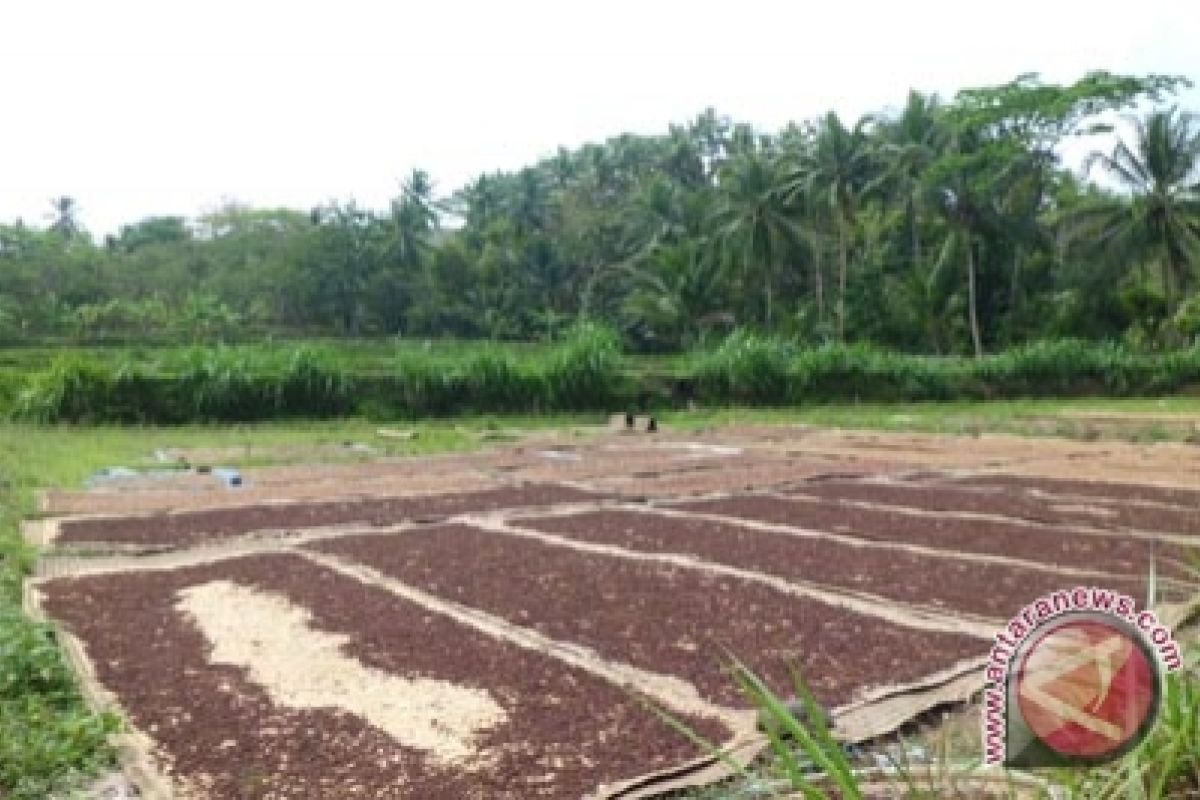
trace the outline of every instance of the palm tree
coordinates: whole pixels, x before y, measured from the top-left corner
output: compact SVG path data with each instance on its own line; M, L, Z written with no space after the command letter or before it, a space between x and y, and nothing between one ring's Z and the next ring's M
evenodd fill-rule
M922 182L926 202L935 210L946 224L946 232L935 269L935 273L943 273L955 264L965 262L967 277L967 308L973 348L976 358L984 355L978 308L979 286L979 251L986 231L997 227L994 197L1001 187L1001 178L1008 173L1006 162L999 162L988 148L972 140L971 136L961 132L955 136L946 152L925 171ZM996 173L998 163L1006 168Z
M844 341L846 298L849 265L850 239L853 232L860 196L872 178L875 158L866 132L873 118L863 117L849 130L835 113L830 112L817 125L809 148L799 153L799 158L787 180L789 197L823 198L834 221L838 241L839 291L837 310L837 338Z
M415 168L402 184L400 197L392 202L391 215L391 250L398 264L405 267L414 267L423 264L431 248L430 237L439 226L438 205L433 197L434 187L427 172Z
M784 185L776 162L758 156L744 155L727 161L719 176L720 195L714 217L717 230L716 241L724 251L740 261L743 280L749 284L756 272L763 288L764 324L769 328L772 322L776 263L781 252L798 241L802 234L784 199Z
M1108 198L1086 205L1074 215L1074 221L1084 223L1079 230L1095 234L1101 242L1114 247L1130 246L1157 261L1168 313L1174 312L1179 295L1186 290L1193 269L1200 259L1200 131L1193 115L1172 109L1153 112L1144 119L1128 118L1135 134L1132 145L1120 140L1109 154L1093 152L1086 161L1086 170L1099 164L1132 198Z
M51 220L49 228L66 240L74 238L83 231L78 219L79 209L78 203L72 198L68 196L61 196L51 200L52 210L49 215Z
M670 245L657 246L635 261L612 265L595 276L593 283L608 277L622 279L624 295L620 298L617 314L625 331L646 346L656 349L692 346L707 329L727 323L733 318L724 310L729 296L721 290L720 264L697 239Z
M923 260L920 224L922 193L921 179L924 172L945 146L949 134L942 120L942 106L936 94L926 95L914 90L909 93L904 109L898 117L881 125L882 145L880 149L883 172L871 189L881 189L902 206L909 233L910 255L914 269L920 269Z

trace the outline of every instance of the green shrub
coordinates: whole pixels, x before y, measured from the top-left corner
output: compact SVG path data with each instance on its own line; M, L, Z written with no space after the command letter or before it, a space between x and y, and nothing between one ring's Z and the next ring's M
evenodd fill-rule
M21 418L43 422L63 420L98 421L106 419L111 402L114 377L111 369L83 358L69 356L55 360L46 372L36 375L18 397L14 413Z
M76 777L112 765L112 755L106 744L107 736L120 728L120 721L112 715L91 713L83 704L73 679L49 627L29 622L15 606L0 607L0 792L4 797L35 799L45 798L67 785Z
M358 362L353 372L332 352L306 347L219 347L169 351L158 358L77 354L55 360L46 371L0 383L0 404L6 393L18 418L48 422L65 421L175 423L199 421L249 421L283 417L329 417L366 412L382 416L442 416L467 412L541 412L625 408L635 398L656 397L673 403L688 395L708 404L776 405L831 402L918 402L1049 396L1161 394L1200 384L1200 346L1166 353L1141 353L1117 344L1068 340L1033 343L981 358L912 356L861 345L828 345L805 349L786 339L737 330L715 348L696 352L673 364L669 382L687 385L687 392L666 391L662 371L628 372L617 336L607 328L586 322L572 329L557 346L528 352L478 344L457 350L402 348L382 361Z
M1163 354L1140 354L1113 343L1089 343L1071 340L1034 343L979 359L956 357L933 357L886 352L864 345L829 345L803 350L784 340L737 331L714 351L697 354L691 366L700 397L710 402L759 405L835 401L914 402L965 400L1002 397L1153 394L1175 391L1200 381L1200 347Z
M474 411L521 411L534 410L546 400L546 377L538 370L519 363L512 356L500 351L486 351L470 356L461 369L461 382L466 395L469 408Z
M545 388L544 409L567 410L602 409L611 406L621 395L622 366L620 339L611 329L594 323L584 322L571 329L562 343L555 347L544 359L541 380Z
M319 417L331 417L346 414L353 409L354 398L353 383L329 355L307 348L301 348L291 352L286 365L275 386L274 399L274 410L280 414Z
M789 391L790 374L797 352L794 346L777 338L762 336L740 329L731 334L716 350L700 355L693 367L697 390L702 398L724 402L740 402L754 404L776 404L784 402L794 393Z

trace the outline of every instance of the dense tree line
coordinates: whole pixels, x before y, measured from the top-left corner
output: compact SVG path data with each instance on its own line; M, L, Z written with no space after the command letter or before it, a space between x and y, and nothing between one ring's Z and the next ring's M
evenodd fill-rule
M556 154L519 171L484 175L447 197L438 197L427 173L413 171L386 213L337 202L306 212L230 206L194 220L161 216L129 225L98 243L81 228L74 200L56 199L48 226L0 225L0 341L161 337L200 341L268 333L538 339L551 337L582 317L605 320L639 350L677 350L742 327L780 334L802 342L867 342L918 353L978 353L1035 340L1066 337L1120 341L1146 349L1180 345L1200 332L1200 125L1169 101L1182 79L1093 74L1069 86L1052 85L1028 75L1002 86L965 90L949 101L914 91L898 110L847 122L834 113L769 134L709 111L658 136L625 135ZM1139 110L1108 150L1092 154L1082 176L1066 168L1058 155L1064 141L1101 132L1118 114Z

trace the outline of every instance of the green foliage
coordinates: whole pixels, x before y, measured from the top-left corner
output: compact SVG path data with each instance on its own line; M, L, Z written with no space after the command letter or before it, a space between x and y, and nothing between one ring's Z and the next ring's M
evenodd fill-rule
M184 352L176 365L162 369L135 362L106 364L70 355L56 360L46 372L34 376L19 396L13 413L16 418L45 422L127 422L244 421L292 416L325 417L347 414L353 409L350 382L330 357L306 348L279 352L215 348L197 348Z
M980 359L939 358L892 353L861 345L829 345L803 350L783 340L738 331L715 350L698 356L692 368L698 395L704 401L721 404L778 405L829 401L919 402L1008 397L1045 397L1096 394L1113 396L1166 393L1200 383L1200 348L1158 355L1137 353L1112 343L1094 344L1071 340L1032 343Z
M131 353L106 359L98 353L73 353L55 359L47 370L31 374L21 385L16 377L0 382L0 401L8 395L12 417L34 421L168 423L259 420L294 417L333 418L362 412L376 417L416 417L476 413L604 410L655 397L663 404L678 404L686 396L708 405L780 406L832 402L921 402L1029 397L1160 395L1200 384L1200 348L1147 354L1119 344L1065 340L1030 343L978 359L921 356L887 351L863 344L804 347L793 340L738 329L714 348L698 350L685 359L626 361L615 332L590 322L574 327L554 346L523 351L491 345L431 350L396 348L389 358L356 358L331 349L307 347L195 348L147 357ZM664 382L686 387L688 391L667 393Z
M20 392L13 413L18 418L41 422L64 420L89 420L96 409L108 407L114 378L112 371L104 365L73 355L66 355L55 360L47 371L34 376L27 387Z
M6 600L0 608L0 793L7 797L39 800L70 783L76 775L89 773L112 764L112 756L106 745L106 737L120 729L120 720L110 715L97 715L86 710L51 629L32 623L21 615L13 602Z
M1069 86L1043 83L1036 74L1026 74L1000 86L968 89L958 93L954 116L958 124L977 129L1002 128L1003 135L1014 135L1033 148L1051 146L1066 136L1091 133L1107 129L1096 123L1085 127L1085 123L1106 112L1128 108L1144 97L1157 101L1190 84L1186 79L1172 76L1154 75L1143 77L1117 75L1104 71L1094 71Z
M1181 304L1172 322L1177 331L1186 339L1190 339L1196 345L1200 345L1200 293L1197 293Z
M543 368L547 408L567 410L604 409L616 400L620 383L621 349L619 338L611 329L591 322L583 322L568 331L562 344L549 354Z
M78 207L69 196L55 199L49 229L0 224L0 341L228 343L283 337L426 336L553 342L582 316L614 326L643 352L673 352L738 327L924 353L986 352L1049 338L1113 339L1145 350L1184 346L1196 326L1179 306L1200 280L1200 121L1186 112L1155 105L1090 162L1108 173L1103 184L1075 174L1059 157L1063 140L1108 129L1112 112L1163 103L1187 81L1169 76L1129 76L1097 71L1062 86L1027 74L1000 85L966 89L949 99L913 91L898 110L845 121L833 112L789 124L772 136L709 110L659 135L624 135L556 153L518 170L485 174L446 197L437 197L429 175L414 169L385 209L369 209L348 201L307 210L255 209L231 204L198 218L148 217L97 243L79 226ZM495 391L462 385L428 364L403 364L413 376L413 407L471 407ZM1121 302L1130 285L1160 293L1161 308ZM513 382L512 369L480 363L488 381ZM588 393L576 387L552 403L577 408ZM440 228L448 215L462 224Z
M800 792L806 800L860 800L864 795L850 759L830 731L825 715L798 673L794 673L794 687L801 704L798 713L776 694L749 668L735 660L732 669L734 680L752 707L758 709L779 767L786 776L790 787Z
M120 729L120 721L112 715L93 714L84 704L65 659L59 649L53 628L30 621L21 611L21 586L33 563L33 552L21 539L18 528L21 509L28 506L24 477L12 462L29 456L14 445L0 447L0 796L17 800L43 800L72 788L81 778L113 764L112 753L106 743L108 735Z
M732 334L714 351L699 356L693 369L698 391L704 399L718 399L723 402L758 404L779 404L787 401L791 394L789 387L791 368L797 354L795 346L782 340L739 330Z
M478 412L580 410L607 408L621 398L623 363L619 340L609 328L585 323L571 330L560 344L519 357L498 348L475 349L464 354L402 350L381 368L351 372L329 351L311 348L192 348L149 361L130 357L114 362L72 354L55 359L48 370L33 374L17 395L11 414L18 419L43 422L183 423L213 421L249 421L290 417L331 418L358 412L407 417Z

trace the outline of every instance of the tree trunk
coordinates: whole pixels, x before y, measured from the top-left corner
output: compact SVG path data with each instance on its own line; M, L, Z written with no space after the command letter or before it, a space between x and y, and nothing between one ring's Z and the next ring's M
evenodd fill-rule
M1166 256L1162 261L1162 273L1161 278L1163 286L1163 293L1166 313L1166 317L1170 318L1174 310L1174 296L1173 277L1176 271L1176 266L1175 261L1168 244Z
M839 342L845 342L845 320L848 259L847 225L843 216L839 215L838 227L839 231L839 292L837 314L837 338Z
M1169 247L1163 263L1163 275L1165 311L1163 323L1160 328L1164 335L1163 339L1170 345L1178 346L1183 343L1183 339L1169 322L1173 318L1176 307L1176 283L1175 278L1183 273Z
M773 305L773 287L774 277L773 256L770 245L768 241L765 252L765 326L769 332L771 328Z
M1010 286L1010 314L1015 314L1018 306L1020 291L1020 278L1022 258L1022 250L1020 245L1015 245L1014 252L1012 278Z
M967 245L968 267L969 316L972 339L976 358L982 357L983 351L977 313L977 282L974 243L968 240Z
M819 327L824 328L825 316L824 287L822 258L823 244L819 239L819 237L814 237L814 288L816 297L818 316Z
M918 270L921 265L922 257L920 237L919 222L915 206L910 197L909 207L911 247L913 256L913 267Z

